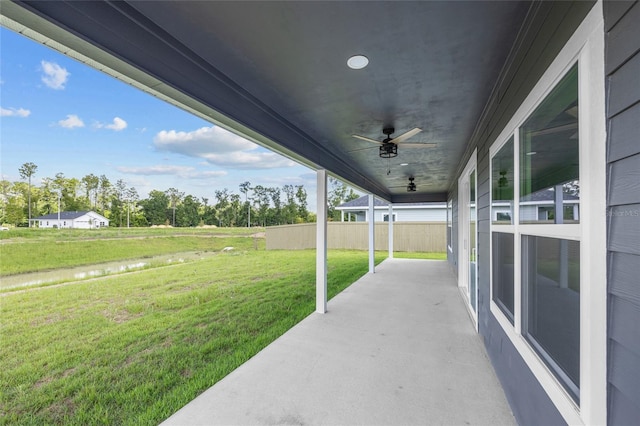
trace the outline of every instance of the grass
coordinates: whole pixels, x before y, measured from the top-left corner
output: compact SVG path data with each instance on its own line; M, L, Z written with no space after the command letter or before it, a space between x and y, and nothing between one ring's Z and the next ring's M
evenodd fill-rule
M2 321L0 353L0 424L40 425L45 424L157 424L237 367L314 310L315 284L315 251L247 251L225 253L194 263L149 270L54 288L50 287L19 293L8 293L0 298ZM367 251L329 251L328 293L331 298L368 270ZM375 261L380 262L385 255L377 252Z
M443 252L394 252L393 254L395 258L418 259L441 260L447 260L447 254Z
M11 240L5 240L0 246L0 276L95 264L114 261L145 258L158 255L191 251L218 251L227 246L232 246L237 249L246 250L253 248L264 248L264 239L248 238L248 234L236 233L236 236L221 237L222 233L201 231L183 235L181 230L158 229L164 233L139 234L137 230L115 233L98 230L96 234L92 231L81 231L61 230L62 235L57 235L55 230L26 230L26 234L32 234L27 240L21 237Z
M240 228L241 227L220 228L206 228L202 227L190 228L153 228L149 227L139 228L123 228L110 227L90 230L76 229L14 228L8 231L0 232L0 240L35 241L42 241L47 240L52 241L90 239L117 238L128 238L158 236L184 236L188 235L199 236L247 236L255 233L264 232L264 227Z

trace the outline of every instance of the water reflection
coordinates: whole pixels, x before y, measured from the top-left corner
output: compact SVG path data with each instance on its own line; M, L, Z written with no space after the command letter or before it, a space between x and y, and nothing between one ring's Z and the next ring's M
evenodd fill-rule
M190 262L214 255L217 252L185 252L167 255L155 256L142 259L131 259L123 261L104 263L55 270L13 275L0 278L0 289L6 290L14 288L34 286L53 283L61 283L73 281L77 281L139 270L146 268L160 267L172 264Z

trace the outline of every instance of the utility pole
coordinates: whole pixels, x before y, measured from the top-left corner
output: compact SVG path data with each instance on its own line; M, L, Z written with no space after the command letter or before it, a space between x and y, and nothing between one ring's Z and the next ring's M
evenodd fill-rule
M61 216L61 211L60 213L61 207L61 190L58 194L58 222L57 226L59 231L61 228L61 220L60 222Z

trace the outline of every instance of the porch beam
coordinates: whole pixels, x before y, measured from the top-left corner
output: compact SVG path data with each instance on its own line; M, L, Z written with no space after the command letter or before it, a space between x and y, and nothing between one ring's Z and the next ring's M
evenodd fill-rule
M317 170L317 208L316 239L316 313L326 313L327 309L327 172L323 169Z
M375 225L374 202L374 195L370 193L368 197L368 212L369 220L368 224L369 234L369 273L375 273Z

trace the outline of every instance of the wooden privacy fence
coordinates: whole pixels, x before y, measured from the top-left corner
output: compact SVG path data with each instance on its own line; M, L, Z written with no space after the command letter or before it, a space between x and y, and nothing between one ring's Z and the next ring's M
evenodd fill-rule
M440 222L395 222L393 227L394 251L421 252L446 252L446 223ZM308 249L316 247L316 223L302 224L266 227L266 249ZM345 249L368 250L368 222L329 222L327 231L328 249ZM375 223L375 250L383 251L388 249L388 222Z

